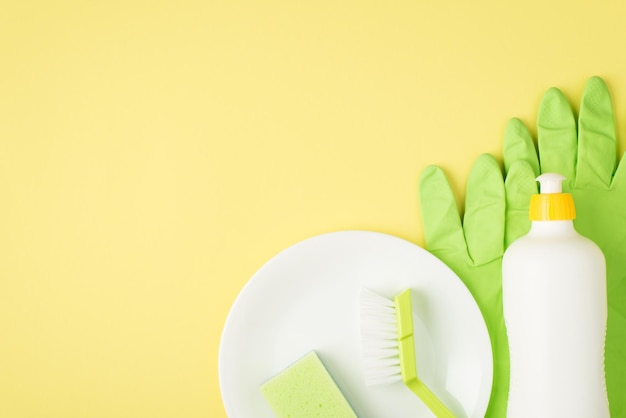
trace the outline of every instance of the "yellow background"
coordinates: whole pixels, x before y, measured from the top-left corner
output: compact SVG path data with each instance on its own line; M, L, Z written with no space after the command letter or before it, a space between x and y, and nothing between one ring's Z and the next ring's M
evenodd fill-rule
M624 51L626 8L617 1L373 1L369 0L237 1L30 1L4 0L0 8L0 417L27 417L225 417L217 374L219 339L230 306L250 276L275 253L310 236L335 230L366 229L392 234L423 245L416 189L419 172L430 163L442 165L460 199L472 161L483 151L501 157L502 134L507 120L516 115L533 127L540 97L549 86L560 86L576 107L588 76L602 75L612 91L622 149L626 135L626 55Z

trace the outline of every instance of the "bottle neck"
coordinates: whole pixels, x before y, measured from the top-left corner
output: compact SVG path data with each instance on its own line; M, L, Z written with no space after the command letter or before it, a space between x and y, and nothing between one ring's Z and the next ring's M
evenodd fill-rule
M528 234L537 235L552 235L556 234L563 235L576 235L577 233L572 220L552 220L550 221L532 221L530 230Z

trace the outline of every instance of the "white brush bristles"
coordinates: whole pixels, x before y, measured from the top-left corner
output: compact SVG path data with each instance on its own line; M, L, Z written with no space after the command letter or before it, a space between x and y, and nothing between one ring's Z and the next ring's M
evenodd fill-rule
M360 322L362 345L362 354L364 367L365 381L367 386L388 384L401 380L401 373L398 346L398 337L396 311L394 302L364 287L360 294Z

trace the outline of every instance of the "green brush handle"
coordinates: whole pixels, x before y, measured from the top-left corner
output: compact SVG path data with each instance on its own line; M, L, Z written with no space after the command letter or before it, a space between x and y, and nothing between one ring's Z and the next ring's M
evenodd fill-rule
M448 409L426 385L418 379L412 379L412 380L405 382L406 386L424 402L434 414L438 418L455 418L454 414Z
M452 413L422 381L418 378L417 373L415 350L413 333L414 331L412 313L412 307L410 290L407 289L395 297L394 301L396 308L396 316L398 324L398 345L402 378L406 386L410 388L426 405L435 415L438 418L456 418Z

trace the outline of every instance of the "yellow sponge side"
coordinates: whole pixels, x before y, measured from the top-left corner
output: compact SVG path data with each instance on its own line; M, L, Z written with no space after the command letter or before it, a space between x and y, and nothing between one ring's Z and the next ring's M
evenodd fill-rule
M260 389L262 394L278 418L358 418L329 373L315 352L311 352L262 385Z

